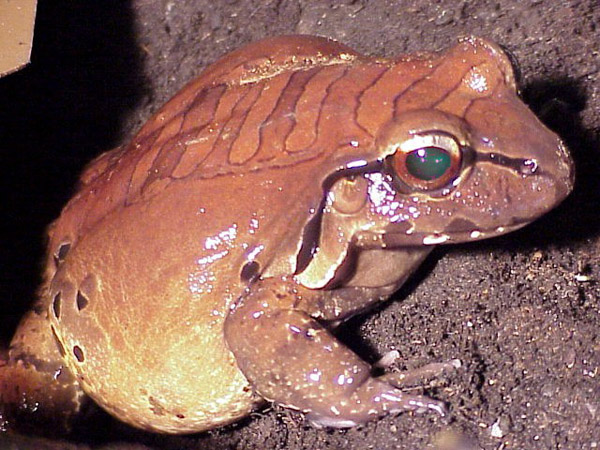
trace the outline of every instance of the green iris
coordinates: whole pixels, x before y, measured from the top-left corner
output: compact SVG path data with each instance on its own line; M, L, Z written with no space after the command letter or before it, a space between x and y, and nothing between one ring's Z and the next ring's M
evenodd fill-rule
M406 166L409 173L416 178L421 180L428 181L437 179L444 175L451 165L451 159L450 154L441 148L433 147L424 147L409 153L406 157Z

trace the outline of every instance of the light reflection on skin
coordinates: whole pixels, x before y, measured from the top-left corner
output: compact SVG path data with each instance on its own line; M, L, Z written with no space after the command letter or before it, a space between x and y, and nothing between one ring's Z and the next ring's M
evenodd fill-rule
M237 235L238 224L234 223L226 229L221 231L215 235L207 237L204 242L204 249L210 252L206 255L201 257L196 260L197 270L188 275L188 288L192 294L201 294L213 292L216 277L211 268L213 264L228 255L230 251L234 246Z
M403 222L416 219L421 215L421 211L414 205L407 208L405 203L396 200L396 192L391 183L391 179L382 173L368 173L364 175L369 181L368 193L371 205L374 211L377 215L389 217L392 223ZM415 203L419 201L416 197L412 199Z
M470 71L470 76L468 76L466 81L470 88L475 91L482 94L489 89L487 79L483 74L474 71Z
M219 246L224 245L229 248L233 247L233 244L237 236L237 230L238 226L234 223L227 229L220 232L216 235L207 237L205 241L204 248L208 250L216 250Z
M188 285L189 289L192 294L198 294L209 293L213 291L216 277L211 267L214 263L227 256L234 247L238 236L238 223L233 223L227 228L211 236L204 239L203 248L209 252L196 260L197 268L194 272L189 274L188 279ZM246 261L254 261L260 253L264 250L265 246L261 244L251 247L245 243L243 248L247 249ZM253 234L259 229L259 221L256 217L252 217L248 224L248 233Z

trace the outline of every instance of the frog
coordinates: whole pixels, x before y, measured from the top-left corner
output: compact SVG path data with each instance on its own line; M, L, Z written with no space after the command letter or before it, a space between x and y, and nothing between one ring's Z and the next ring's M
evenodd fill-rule
M573 190L574 166L567 148L557 135L545 127L520 99L512 58L498 45L480 37L463 37L444 52L425 52L389 58L367 56L328 38L300 35L267 38L234 51L207 68L147 121L131 142L97 157L83 172L77 191L48 230L48 248L38 302L22 320L0 369L0 411L7 428L25 414L30 422L49 420L69 428L90 401L119 420L139 429L162 433L197 433L236 422L269 402L303 413L315 427L350 428L387 415L410 411L447 413L444 402L404 389L407 382L440 372L452 363L438 362L404 372L378 371L335 337L337 325L391 298L436 246L495 237L521 228L556 207Z

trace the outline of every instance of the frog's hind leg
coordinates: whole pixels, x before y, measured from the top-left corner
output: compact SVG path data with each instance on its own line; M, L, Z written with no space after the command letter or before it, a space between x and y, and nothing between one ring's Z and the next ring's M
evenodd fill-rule
M356 425L388 413L406 411L434 410L442 415L446 412L442 403L421 395L415 395L404 392L385 379L371 376L371 366L342 344L323 326L308 313L311 304L318 303L315 292L288 281L268 279L256 282L231 310L225 323L225 337L240 369L260 395L281 405L306 412L310 420L319 425L342 428Z
M47 309L39 306L27 314L19 326L11 343L7 357L0 361L0 430L16 429L23 432L33 432L45 434L63 434L69 432L71 423L83 404L85 397L75 378L62 361L61 350L53 336L47 316Z

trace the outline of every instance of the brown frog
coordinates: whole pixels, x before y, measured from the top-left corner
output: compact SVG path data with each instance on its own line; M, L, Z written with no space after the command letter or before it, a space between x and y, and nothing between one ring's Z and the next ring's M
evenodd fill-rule
M243 418L265 400L305 412L314 424L346 428L392 412L429 409L443 413L441 402L400 390L404 382L435 369L373 377L371 367L331 335L331 327L389 297L405 281L435 245L470 241L496 236L524 226L556 206L573 188L573 167L567 151L557 136L545 128L518 98L511 64L499 46L478 38L464 38L444 54L421 54L390 59L365 57L334 41L308 36L269 38L229 54L184 88L145 125L130 144L101 155L84 172L79 190L50 229L47 263L39 302L23 321L11 345L10 356L0 369L1 396L5 425L24 414L69 422L88 396L118 419L143 429L171 433L199 432Z

